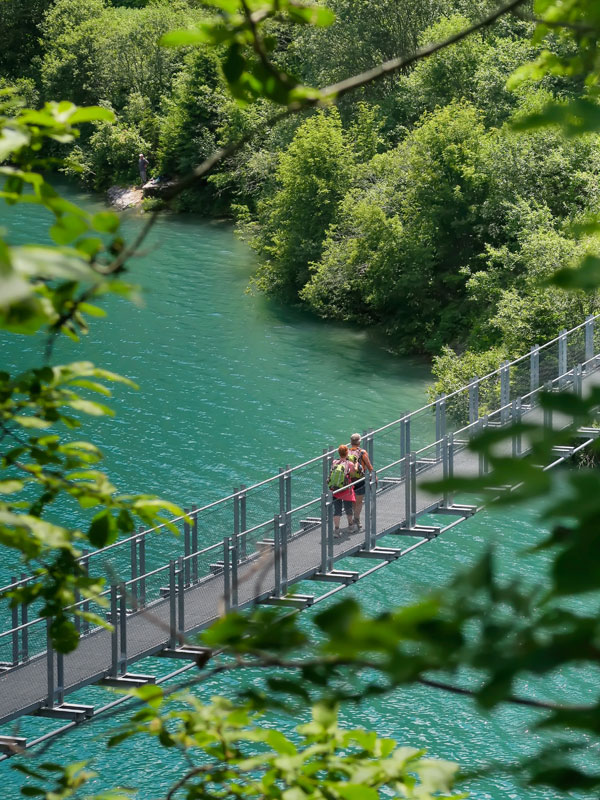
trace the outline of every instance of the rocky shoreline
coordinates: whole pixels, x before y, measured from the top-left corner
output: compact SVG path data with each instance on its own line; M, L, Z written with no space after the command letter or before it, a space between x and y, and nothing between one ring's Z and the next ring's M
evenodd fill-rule
M107 197L110 204L119 210L123 210L141 205L144 197L143 187L129 187L111 186L107 192Z

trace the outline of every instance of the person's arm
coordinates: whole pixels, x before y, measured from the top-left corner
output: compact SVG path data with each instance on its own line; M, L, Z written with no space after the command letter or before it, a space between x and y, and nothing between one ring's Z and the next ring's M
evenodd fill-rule
M368 454L366 450L363 450L363 462L367 469L371 472L374 470L372 463L370 461Z

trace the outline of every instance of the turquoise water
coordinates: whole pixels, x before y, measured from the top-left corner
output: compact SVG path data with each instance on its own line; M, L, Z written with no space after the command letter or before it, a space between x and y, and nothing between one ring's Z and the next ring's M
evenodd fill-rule
M144 255L132 262L133 279L144 288L144 305L141 309L117 298L107 300L108 319L93 322L92 331L79 345L61 340L53 357L58 363L86 358L135 380L142 390L117 389L113 403L118 418L94 423L92 438L105 452L105 467L120 490L158 493L183 505L203 504L226 494L242 482L249 484L271 475L280 466L297 463L346 438L352 431L380 425L424 403L429 370L421 364L391 356L384 343L362 330L320 322L302 312L245 293L254 264L248 249L234 238L230 226L167 216L159 221L144 248ZM537 715L521 708L503 708L485 716L474 712L470 701L423 688L413 688L343 711L348 724L370 727L405 744L425 747L433 755L457 760L469 772L499 761L509 769L518 756L533 755L551 739L532 730ZM543 534L534 512L501 514L497 512L480 515L349 590L374 612L415 598L425 589L442 586L458 569L471 565L489 542L494 542L505 574L530 576L534 562L514 555ZM139 798L161 797L185 766L177 755L156 748L150 740L135 739L108 754L102 740L119 720L100 718L52 743L44 759L69 760L92 757L101 776L93 784L95 792L116 784L140 787ZM543 788L524 791L507 771L469 783L473 796L485 800L512 798L548 800L555 794ZM594 684L559 673L545 683L521 686L521 692L542 692L544 697L580 701L595 695ZM2 341L3 366L12 369L40 362L43 345L38 338ZM0 216L14 243L30 239L32 231L43 230L43 212L27 207ZM202 689L201 696L232 693L240 684L240 677L217 678ZM0 770L9 797L17 796L22 779L3 761ZM26 718L18 730L31 738L53 727L49 722ZM104 704L111 699L106 691L95 687L78 693L77 700ZM178 665L157 660L136 664L136 671L165 671ZM265 723L285 730L298 721L270 714ZM141 223L136 213L126 216L125 227L129 234ZM5 577L14 567L11 555L4 553L0 565ZM67 191L91 208L102 208L100 201ZM262 680L254 674L241 680L256 683Z

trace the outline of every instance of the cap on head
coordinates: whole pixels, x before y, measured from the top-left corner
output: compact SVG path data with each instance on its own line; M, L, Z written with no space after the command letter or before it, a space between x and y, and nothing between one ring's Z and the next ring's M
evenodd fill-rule
M143 153L141 153L140 152L139 157L143 157Z
M350 438L351 443L353 444L357 444L361 442L361 437L359 433L353 433Z

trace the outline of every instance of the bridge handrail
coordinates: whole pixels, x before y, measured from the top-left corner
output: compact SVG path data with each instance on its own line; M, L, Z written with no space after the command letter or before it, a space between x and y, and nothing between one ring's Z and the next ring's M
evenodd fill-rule
M226 496L199 508L193 509L166 522L145 530L141 530L108 546L84 554L77 559L79 563L86 562L91 558L123 546L141 537L146 537L150 534L187 519L192 519L207 511L244 496L295 472L317 463L337 453L338 449L334 448L293 467L287 467L279 473L247 487L243 487ZM439 401L435 400L423 406L369 432L369 436L374 436L435 407ZM539 353L580 329L600 318L600 314L589 315L585 321L570 329L561 331L557 336L536 348ZM531 352L519 357L476 379L477 384L499 375L505 369L516 365L531 357ZM25 585L36 578L33 575L0 587L0 594ZM472 380L443 397L447 401L466 391L474 384ZM243 532L247 533L268 524L269 520ZM561 378L573 371L567 370ZM318 497L308 503L316 502Z

